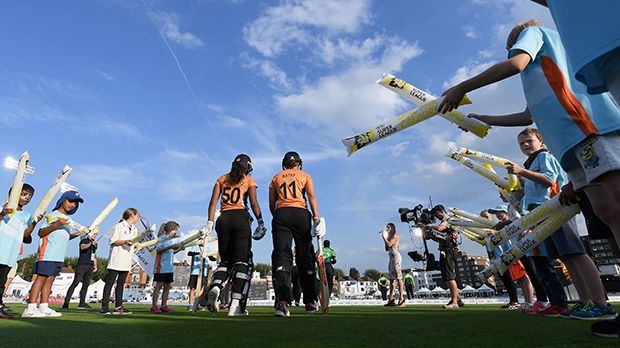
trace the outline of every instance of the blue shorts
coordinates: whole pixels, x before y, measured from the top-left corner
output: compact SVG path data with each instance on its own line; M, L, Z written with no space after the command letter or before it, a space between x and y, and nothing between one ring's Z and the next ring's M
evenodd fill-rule
M568 221L549 237L543 241L547 252L550 259L558 259L565 256L579 254L585 254L586 251L579 237L578 229L576 224L576 220L574 217Z
M61 271L63 266L63 262L49 261L36 261L33 270L33 274L44 276L54 276L54 277L59 275Z

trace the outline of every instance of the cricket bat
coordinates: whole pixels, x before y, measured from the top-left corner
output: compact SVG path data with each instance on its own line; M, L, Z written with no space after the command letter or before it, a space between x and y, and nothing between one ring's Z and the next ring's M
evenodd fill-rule
M10 192L7 201L6 208L17 210L25 177L27 173L33 174L35 169L29 166L30 156L26 150L20 157L19 161L16 161L8 157L5 162L5 167L12 169L17 169L12 183Z
M330 293L328 284L325 264L324 257L322 249L322 243L321 238L317 235L318 251L318 262L320 277L320 287L319 298L321 306L322 311L325 315L329 313L329 305Z
M65 165L42 200L32 215L34 218L44 213L47 209L49 205L56 195L61 188L62 184L64 183L71 173L72 169L69 165Z
M200 301L204 294L205 284L203 284L203 278L205 263L206 258L208 257L207 252L207 245L209 234L206 230L206 226L200 231L204 232L203 242L202 246L203 246L201 253L199 269L199 275L195 292L194 301L192 305L192 314L195 315L199 305Z

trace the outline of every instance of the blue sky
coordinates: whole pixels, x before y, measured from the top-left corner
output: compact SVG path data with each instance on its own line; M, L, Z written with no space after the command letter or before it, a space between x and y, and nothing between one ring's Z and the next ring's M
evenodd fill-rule
M387 259L377 231L390 221L397 221L396 209L429 201L474 211L497 205L497 193L489 182L442 156L451 144L475 148L523 162L515 140L518 129L495 129L482 141L441 119L431 119L366 148L348 158L340 139L358 133L415 106L374 83L385 72L392 73L435 95L505 57L504 41L512 25L535 17L553 28L553 24L545 8L524 0L415 1L325 0L265 1L238 0L3 2L0 6L0 124L2 143L0 155L17 157L27 149L38 172L26 180L38 189L30 210L34 208L65 163L75 168L68 182L78 187L86 201L74 218L87 224L114 196L121 202L102 227L109 229L126 207L136 207L155 224L174 218L186 230L205 224L209 195L216 177L227 172L236 153L248 153L253 159L261 206L268 221L267 187L286 151L297 150L304 160L304 168L315 178L320 214L328 220L328 236L339 255L339 267L386 269ZM474 103L462 110L481 113L508 113L522 110L525 104L518 77L469 95ZM255 262L270 261L271 237L254 243ZM398 225L403 253L414 248L403 223ZM466 240L463 249L483 256L483 249ZM9 187L13 172L1 170L0 182ZM69 256L77 253L77 241L71 242ZM35 252L36 246L28 246L25 254ZM415 266L406 257L404 267Z

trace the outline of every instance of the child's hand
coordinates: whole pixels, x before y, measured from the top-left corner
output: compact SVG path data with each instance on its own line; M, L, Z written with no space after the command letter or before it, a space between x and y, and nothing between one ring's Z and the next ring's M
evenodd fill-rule
M565 205L569 205L577 203L578 199L578 197L575 191L574 190L572 182L569 182L569 183L563 186L560 193L559 200L560 204Z
M445 113L457 109L461 101L465 95L466 91L462 89L459 85L457 85L443 92L442 95L444 97L439 106L437 110L441 113Z
M68 219L63 217L59 217L54 223L55 226L58 227L63 226L68 224Z
M521 175L524 171L525 169L516 164L512 162L505 162L506 168L509 174Z
M46 212L42 212L44 213L38 215L38 216L33 217L33 222L35 225L45 216Z
M5 208L7 207L5 206L2 211L2 216L6 216L9 215L14 212L14 209L9 208Z

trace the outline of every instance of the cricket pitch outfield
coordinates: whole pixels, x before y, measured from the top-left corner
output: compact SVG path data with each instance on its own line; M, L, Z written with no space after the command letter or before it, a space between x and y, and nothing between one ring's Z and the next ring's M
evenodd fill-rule
M403 308L364 306L354 307L334 306L328 315L305 315L302 307L291 307L291 318L276 318L271 307L249 307L250 317L230 318L224 313L215 316L203 310L193 317L186 307L175 306L175 312L168 314L151 314L147 305L127 305L134 314L121 316L116 315L100 316L96 305L90 310L64 310L61 318L20 318L24 305L10 304L11 312L18 315L12 320L0 320L0 346L8 348L29 346L50 347L224 347L437 347L441 346L464 347L612 347L618 340L598 338L590 333L591 322L556 318L548 318L526 315L516 311L500 310L498 305L469 305L458 310L445 310L436 305L420 305ZM60 312L59 306L51 306Z

